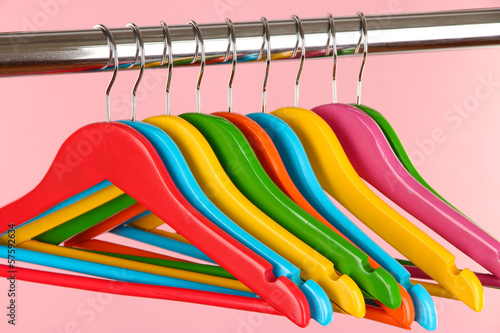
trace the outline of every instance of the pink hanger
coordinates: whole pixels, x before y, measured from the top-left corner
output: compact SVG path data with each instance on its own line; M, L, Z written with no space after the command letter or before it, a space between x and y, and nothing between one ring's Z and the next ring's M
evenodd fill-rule
M500 242L480 227L448 205L414 179L399 161L392 150L383 133L373 119L355 107L343 104L331 104L312 109L325 120L335 132L349 159L360 176L397 204L496 276L500 278Z

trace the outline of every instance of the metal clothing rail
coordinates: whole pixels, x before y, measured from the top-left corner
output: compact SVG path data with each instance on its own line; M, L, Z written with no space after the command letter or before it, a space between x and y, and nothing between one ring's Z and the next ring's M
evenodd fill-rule
M469 47L496 46L500 45L500 8L375 16L367 16L369 54ZM10 76L57 73L90 72L102 70L108 62L109 50L105 36L99 29L82 30L4 33L0 35L0 76ZM239 62L256 60L262 45L263 26L261 21L234 22L237 49ZM289 59L297 43L297 28L294 19L269 21L272 60ZM228 45L228 26L224 23L200 24L206 48L207 64L219 63L223 61ZM196 48L194 32L191 25L169 25L172 43L174 65L189 65L195 53ZM305 35L306 57L324 57L328 36L328 20L325 12L325 18L302 19ZM360 19L356 16L351 17L338 17L334 19L339 55L352 55L360 37ZM140 27L145 43L146 62L148 67L158 67L164 51L163 33L159 21L157 26ZM130 28L115 28L110 29L116 41L121 67L134 63L136 51L135 36Z

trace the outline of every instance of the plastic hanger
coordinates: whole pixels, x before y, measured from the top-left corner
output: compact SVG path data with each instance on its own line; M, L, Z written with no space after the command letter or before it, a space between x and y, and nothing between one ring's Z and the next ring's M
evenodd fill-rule
M483 293L481 284L475 275L468 269L460 271L455 265L453 255L431 238L405 219L373 193L363 182L350 163L333 131L323 119L311 111L298 108L284 108L271 112L286 122L295 132L304 146L314 170L323 188L341 204L349 210L363 222L409 259L416 264L448 290L477 312L483 308Z
M354 107L341 104L320 106L312 110L320 116L333 128L349 159L360 176L386 196L478 263L496 276L500 278L500 241L463 215L418 182L406 169L401 163L392 149L383 132L374 120L367 114ZM367 34L364 33L364 54L367 54ZM357 105L361 104L358 97Z
M264 168L285 193L305 207L310 206L308 210L324 223L333 225L392 274L396 279L411 295L415 305L416 319L425 329L434 330L437 325L437 318L435 306L428 292L419 285L413 286L410 281L410 273L375 243L355 224L350 221L333 203L321 187L313 171L304 149L299 139L289 126L279 118L265 113L254 113L247 116L262 127L257 128L249 123L245 128L248 129L245 133ZM259 139L253 134L260 130L265 130L272 139L281 156L279 162L273 162L271 155L273 153L271 148L265 148L265 138ZM333 17L329 15L330 26L329 27L330 35L325 54L329 54L330 39L333 41L334 57L336 60L336 42L334 33ZM300 77L295 81L298 87ZM244 125L237 125L242 131ZM334 88L334 97L337 92ZM293 180L289 178L288 171ZM298 97L294 102L298 103ZM298 88L294 91L298 93ZM309 205L309 201L314 207Z
M0 209L0 231L5 232L12 223L18 225L35 216L65 199L90 187L106 179L127 193L136 198L151 211L164 220L196 246L218 262L223 267L267 301L275 308L299 326L306 326L310 317L309 306L305 297L295 284L285 277L274 278L270 264L224 233L188 204L173 183L160 158L150 143L135 130L124 124L107 122L88 125L73 133L64 143L55 158L51 168L39 185L24 197ZM31 222L28 226L37 225L28 231L21 227L15 231L19 246L25 241L56 226L36 224L39 220ZM85 155L81 156L80 162L71 167L71 174L64 174L64 182L59 181L61 166L67 166L70 156L67 151L82 151ZM111 83L115 80L118 65L116 47L111 35L107 33L108 43L112 46L115 66ZM101 139L99 144L92 145L89 141L89 135L98 135ZM1 236L0 243L6 244L5 236ZM90 146L82 147L87 142ZM107 91L108 97L111 84Z
M389 273L380 267L374 270L369 266L368 257L360 250L318 221L289 198L273 183L260 164L243 134L232 124L226 120L214 116L197 113L186 113L179 116L196 127L207 140L230 178L245 196L268 215L292 233L336 264L338 270L350 276L368 295L377 299L390 308L398 308L401 303L401 297L398 285Z
M279 315L279 312L272 307L265 301L260 299L194 290L145 284L102 279L84 276L57 273L20 267L16 267L16 279L19 280L45 284L50 285L112 294L168 300L180 301L250 311ZM0 265L0 276L5 277L10 277L8 265Z
M401 164L393 152L389 144L376 124L369 116L352 106L342 105L337 107L329 106L320 106L313 110L330 125L337 135L356 171L368 182L401 207L414 216L459 249L498 277L500 273L500 243L492 236L433 194L414 179ZM345 127L348 121L349 129ZM380 172L386 170L385 174ZM355 132L355 137L351 134Z
M298 204L316 218L326 225L330 225L306 200L295 186L290 178L272 141L266 132L255 122L249 118L239 114L232 113L232 83L235 70L234 65L236 61L236 50L233 48L233 69L228 89L229 103L228 112L217 112L213 114L231 121L244 134L265 170L279 187L285 193ZM400 322L404 326L409 326L413 320L414 316L413 312L413 305L408 309L401 309L404 314L397 317L396 320L403 318ZM279 119L271 115L263 113L258 113L254 116L260 116L272 122L283 122ZM412 286L409 280L410 274L402 268L402 266L393 259L389 257L396 266L401 270L405 271L405 277L409 285ZM434 318L436 317L434 305L430 296L422 287L420 287L426 295L434 314ZM370 264L374 269L380 266L375 262L371 261ZM289 149L293 151L297 148L293 145L289 144ZM331 203L324 193L320 187L322 195ZM410 296L403 290L404 295L409 298ZM339 215L343 215L332 205ZM295 18L299 25L301 21L296 17ZM354 224L350 223L353 227L357 228ZM403 319L412 319L406 321ZM338 232L335 228L334 231Z
M191 125L181 118L167 115L147 118L145 121L160 127L174 140L181 150L198 182L207 195L226 215L269 247L301 269L301 275L304 280L313 279L324 289L330 299L346 311L358 317L362 317L365 313L364 301L361 292L354 282L347 276L337 274L328 260L293 236L258 209L240 193L227 176L205 138ZM199 78L197 85L197 104L199 108L199 86L201 82ZM202 52L202 68L204 68L204 52ZM200 78L204 71L200 70Z

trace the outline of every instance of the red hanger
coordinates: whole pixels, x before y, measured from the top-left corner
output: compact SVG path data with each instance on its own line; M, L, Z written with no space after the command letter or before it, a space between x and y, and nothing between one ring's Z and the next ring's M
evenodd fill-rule
M73 247L77 248L90 250L97 251L109 252L128 255L148 257L150 258L163 259L172 261L187 262L189 261L157 253L136 248L123 245L95 239L90 239L74 245Z
M308 324L310 317L310 310L306 298L293 282L283 277L276 279L272 272L273 267L263 259L224 233L191 206L179 192L169 175L161 159L149 141L131 127L120 123L94 123L86 126L76 131L63 143L48 172L36 188L20 199L0 209L0 233L7 232L9 224L19 225L64 200L104 180L108 180L126 193L130 195L164 221L169 221L170 226L264 299L272 306L302 328ZM16 235L20 241L32 238L37 235L24 235L19 229ZM44 226L47 230L52 227Z
M106 118L108 122L91 124L76 131L63 143L54 160L49 171L35 189L16 201L0 209L0 234L8 230L10 225L19 225L64 200L105 180L109 181L128 194L161 219L169 222L170 226L276 309L299 326L305 327L310 319L310 309L306 297L292 281L284 277L277 278L272 274L273 266L250 250L219 229L187 202L175 185L158 154L151 143L135 129L122 123L110 123L109 96L111 88L116 78L119 63L116 43L110 31L104 25L97 25L106 36L110 51L110 58L114 63L113 75L106 91ZM20 227L15 234L19 244L51 229L54 225L41 224L34 220L29 226L36 225L28 231ZM135 85L133 95L135 102L135 94L145 66L143 41L138 29L134 24L130 24L136 35L136 42L141 54L141 71ZM132 105L132 114L135 121L135 104Z
M74 275L16 267L16 279L19 280L77 289L121 295L152 298L187 302L222 307L277 315L281 314L266 302L261 299L257 299L240 296L231 295L194 290L170 287L142 284L118 281ZM0 265L0 276L5 277L10 277L9 266L5 265Z

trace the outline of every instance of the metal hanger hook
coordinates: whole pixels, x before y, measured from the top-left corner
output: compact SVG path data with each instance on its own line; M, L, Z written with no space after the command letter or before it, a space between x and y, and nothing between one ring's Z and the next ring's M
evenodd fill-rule
M135 66L140 58L140 70L133 89L132 96L132 121L136 121L136 95L138 87L143 76L144 71L145 67L145 60L144 43L142 35L139 28L136 24L132 23L128 23L126 26L131 28L133 31L135 36L137 49L136 58L129 68Z
M165 90L165 99L166 115L170 115L170 88L172 75L173 65L173 57L172 44L170 32L168 26L165 22L161 21L162 31L163 29L164 44L164 48L163 52L162 59L160 66L163 66L167 60L167 53L168 55L168 73L166 85Z
M197 61L198 53L199 48L201 48L201 59L200 70L198 78L196 90L197 110L198 113L201 113L200 93L200 89L201 83L203 77L206 61L205 47L203 37L199 25L193 20L189 20L187 23L191 25L194 31L196 44L196 50L193 59L192 63L195 63Z
M105 117L106 115L106 122L111 122L110 111L110 92L113 85L116 79L119 65L118 59L117 48L115 40L111 32L106 26L102 24L98 24L92 28L99 28L104 34L107 40L107 45L108 43L110 53L108 61L106 65L102 69L108 68L112 61L114 65L113 70L112 78L111 78L106 90L106 112Z
M300 41L301 48L300 63L295 82L295 107L298 107L299 97L299 84L302 71L305 60L306 55L305 38L302 22L296 14L292 16L296 24L297 28L297 41L296 46L293 53L292 58L296 56L299 46Z
M363 55L362 62L358 78L357 90L356 105L360 105L361 101L361 97L362 77L367 58L368 48L368 42L367 38L368 32L366 19L362 11L357 13L360 19L360 38L358 42L357 46L354 52L356 54L358 53L361 45L361 41L363 40Z
M328 29L328 38L325 51L325 55L328 56L330 55L330 42L332 42L333 59L332 82L333 103L337 103L337 86L336 82L337 62L338 57L337 44L335 29L333 16L329 12L328 17L329 24Z
M231 20L227 17L226 21L228 28L228 46L224 60L224 62L228 60L231 49L232 49L232 66L230 78L228 86L228 112L232 112L232 88L235 72L237 61L237 55L236 38L235 33L234 26Z
M266 102L267 84L269 73L272 54L271 53L270 31L269 26L268 20L263 16L261 20L263 24L263 41L257 60L262 59L264 49L266 49L266 68L262 94L262 113L266 113Z

